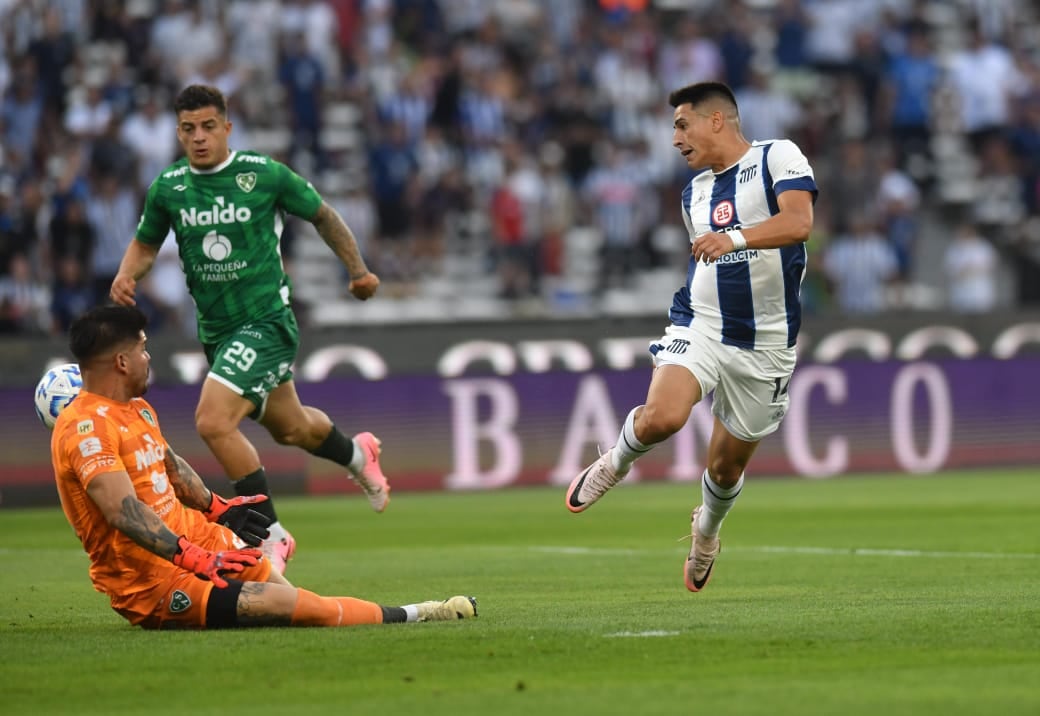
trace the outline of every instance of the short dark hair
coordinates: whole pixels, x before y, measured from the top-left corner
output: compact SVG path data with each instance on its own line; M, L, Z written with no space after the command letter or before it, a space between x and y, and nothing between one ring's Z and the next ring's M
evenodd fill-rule
M732 106L734 111L738 110L736 98L729 86L724 83L711 81L692 84L673 91L669 95L669 105L675 108L687 103L696 107L709 100L716 99L721 100Z
M69 348L81 366L98 357L103 355L124 344L138 341L147 321L145 314L135 307L129 306L108 305L93 307L75 319L71 325L69 333Z
M174 103L174 110L177 115L184 111L191 111L214 106L223 117L227 117L227 105L225 97L220 90L213 86L194 84L186 87L176 96Z

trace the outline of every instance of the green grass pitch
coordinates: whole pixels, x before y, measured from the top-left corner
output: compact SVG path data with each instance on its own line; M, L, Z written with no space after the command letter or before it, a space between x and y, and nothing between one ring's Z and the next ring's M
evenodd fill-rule
M572 515L563 507L563 488L524 488L484 493L399 493L384 515L373 515L361 497L280 499L279 514L300 545L287 577L311 590L397 604L464 593L477 595L481 616L473 621L343 629L272 629L195 633L152 633L129 627L89 585L86 559L58 509L0 511L0 713L15 714L437 714L664 714L1011 715L1040 712L1040 471L1013 471L847 477L823 481L752 478L722 531L723 547L711 585L699 594L687 594L681 578L689 511L700 499L692 484L621 485L585 514Z

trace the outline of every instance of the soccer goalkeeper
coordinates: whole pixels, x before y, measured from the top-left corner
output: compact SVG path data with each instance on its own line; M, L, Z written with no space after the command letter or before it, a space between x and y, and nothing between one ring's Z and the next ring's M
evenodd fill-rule
M52 461L63 510L90 559L90 575L95 588L109 597L112 608L131 623L146 628L219 628L267 625L330 626L461 619L476 616L476 600L463 596L392 607L351 597L326 597L291 585L255 547L267 537L270 518L253 509L267 500L266 496L241 496L227 500L211 492L188 464L174 453L163 437L155 410L141 397L147 389L150 359L146 346L145 316L134 307L107 306L92 309L72 323L69 348L78 361L83 378L82 392L57 418L52 437Z

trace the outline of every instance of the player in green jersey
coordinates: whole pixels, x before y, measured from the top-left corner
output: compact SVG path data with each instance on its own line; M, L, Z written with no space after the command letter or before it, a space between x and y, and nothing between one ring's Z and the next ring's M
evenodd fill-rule
M290 371L299 343L297 323L290 307L291 284L283 266L279 245L285 211L310 221L350 274L349 292L362 301L374 296L380 279L367 269L351 230L310 184L281 163L258 153L230 150L228 141L231 128L224 96L216 88L194 84L184 89L174 101L178 139L186 155L162 172L150 186L135 237L131 240L110 290L113 302L133 306L136 284L150 271L164 239L172 228L188 287L196 306L198 333L210 366L196 410L196 429L229 476L238 495L269 494L266 476L256 450L238 427L247 416L262 424L278 443L297 447L343 465L366 494L374 511L383 512L389 500L390 488L379 464L380 441L367 431L350 438L341 433L322 410L301 404ZM280 572L295 549L295 541L280 524L270 500L257 504L274 522L263 549Z

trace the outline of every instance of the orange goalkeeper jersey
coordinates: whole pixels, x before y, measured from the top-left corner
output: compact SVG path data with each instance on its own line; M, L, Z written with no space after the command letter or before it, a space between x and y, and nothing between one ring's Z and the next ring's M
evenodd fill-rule
M90 576L96 589L110 596L113 608L118 608L138 594L152 588L179 567L139 546L123 533L110 525L98 506L88 495L87 487L97 475L125 470L129 475L138 498L152 509L176 535L185 535L194 542L222 527L208 522L201 512L186 507L177 498L166 474L164 460L167 444L161 433L155 411L145 400L138 398L122 403L82 390L74 401L62 411L55 424L51 444L52 461L58 490L64 512L90 559Z

